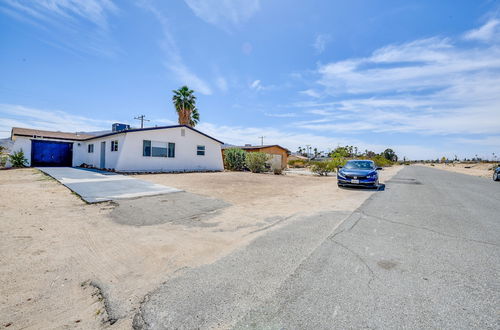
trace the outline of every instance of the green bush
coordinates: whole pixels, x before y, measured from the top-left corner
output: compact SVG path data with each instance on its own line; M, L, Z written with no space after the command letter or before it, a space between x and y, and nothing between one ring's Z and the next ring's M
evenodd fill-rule
M21 150L13 153L14 154L9 155L9 158L12 165L12 167L25 167L27 163L27 159L25 158L24 153L21 148Z
M8 155L4 155L0 154L0 167L5 167L8 157L9 159Z
M288 163L289 167L296 168L303 168L309 165L309 161L305 159L295 159L293 160L289 160Z
M258 152L250 152L246 153L246 160L245 162L246 166L251 172L256 173L260 173L266 171L266 163L268 160L268 155L264 153Z
M385 157L381 155L377 155L371 158L375 162L376 166L381 167L393 166L393 162L385 158Z
M334 167L333 169L332 166L331 162L327 161L318 161L316 162L312 162L312 166L311 164L310 169L313 173L315 173L321 176L325 176L329 174L328 173L336 171Z
M344 157L335 157L330 161L331 165L331 169L332 167L334 170L334 171L340 167L340 166L344 166L347 161Z
M236 171L241 171L245 169L246 152L243 150L239 148L230 148L224 150L224 165L226 169Z

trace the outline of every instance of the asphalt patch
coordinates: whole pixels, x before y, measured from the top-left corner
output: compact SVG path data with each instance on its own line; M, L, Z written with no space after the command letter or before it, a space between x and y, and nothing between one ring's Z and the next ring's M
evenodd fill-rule
M118 201L117 206L111 212L109 216L116 222L124 225L141 226L148 226L168 223L182 225L190 227L209 227L216 226L217 223L206 222L216 215L221 209L232 205L222 200L186 192L179 192L164 195L145 197Z

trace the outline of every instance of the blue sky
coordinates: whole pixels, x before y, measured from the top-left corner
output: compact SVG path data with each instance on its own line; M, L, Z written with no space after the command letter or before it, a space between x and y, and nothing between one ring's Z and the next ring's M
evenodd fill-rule
M331 1L187 0L183 1L49 0L0 0L0 137L8 137L11 126L30 127L66 131L88 131L108 129L114 121L138 125L133 116L144 114L151 120L148 125L165 125L177 122L170 91L186 84L196 91L201 118L199 129L230 144L259 143L262 135L266 144L280 144L294 151L307 144L326 150L347 144L379 152L390 146L400 156L415 159L445 157L492 157L493 152L500 156L500 1L389 1Z

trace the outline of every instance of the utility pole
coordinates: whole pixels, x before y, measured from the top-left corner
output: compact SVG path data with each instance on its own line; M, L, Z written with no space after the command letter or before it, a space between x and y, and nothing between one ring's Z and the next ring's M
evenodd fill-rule
M141 129L144 128L144 121L145 121L149 122L150 120L145 119L145 115L139 115L141 116L134 117L134 119L142 121L141 122Z
M265 136L258 137L261 139L261 144L263 147L264 143L264 140Z

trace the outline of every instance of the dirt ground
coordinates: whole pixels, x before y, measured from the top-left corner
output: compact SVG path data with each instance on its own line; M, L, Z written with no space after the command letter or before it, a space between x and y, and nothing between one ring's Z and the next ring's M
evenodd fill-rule
M118 222L115 214L120 207L131 206L130 202L87 204L56 181L33 169L0 170L0 326L12 329L44 329L98 328L131 329L132 318L140 303L149 292L184 268L210 263L227 254L258 236L289 221L295 216L330 210L355 210L375 191L339 189L334 177L281 176L235 172L141 175L137 178L182 189L201 198L207 197L220 200L224 208L211 212L207 218L190 218L190 222L175 221L149 225L131 225ZM388 180L401 168L393 167L381 171L381 181ZM158 213L170 213L177 204L170 202L167 207L157 202ZM169 195L162 195L167 201Z
M492 178L493 172L491 169L495 164L483 163L468 164L462 163L458 163L456 164L435 164L432 166L429 164L418 164L421 166L426 166L444 170L465 174L481 177Z

